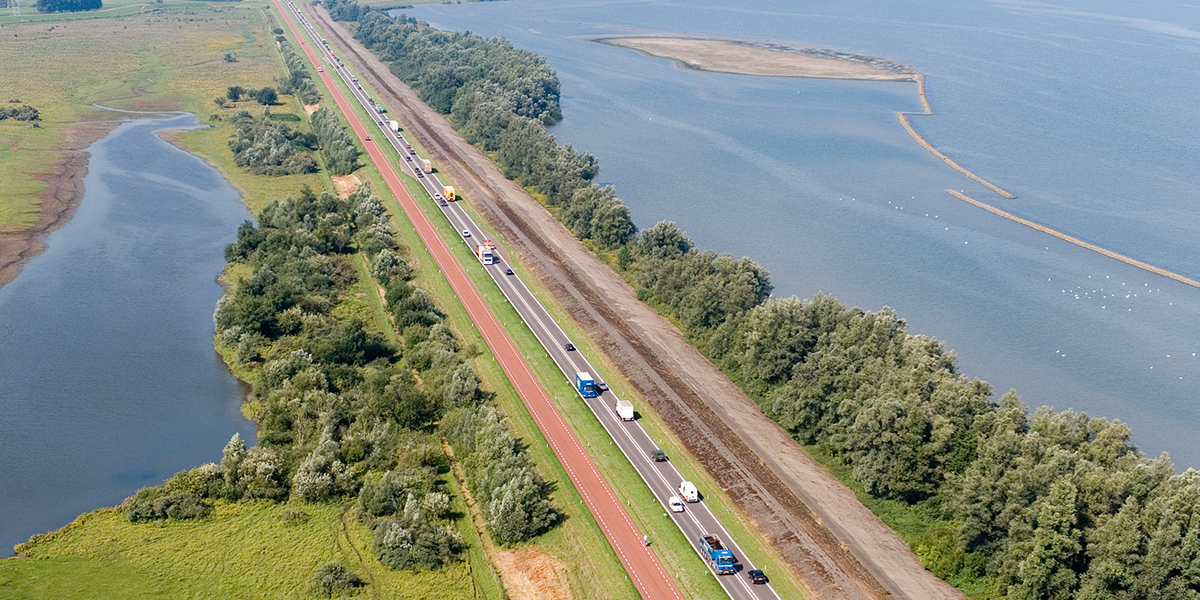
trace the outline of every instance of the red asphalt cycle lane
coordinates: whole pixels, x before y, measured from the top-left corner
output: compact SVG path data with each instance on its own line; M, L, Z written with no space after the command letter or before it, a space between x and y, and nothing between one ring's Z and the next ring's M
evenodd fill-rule
M366 151L468 313L568 474L641 595L649 600L670 599L683 600L683 596L655 554L643 542L643 536L564 420L508 336L467 277L465 272L407 190L384 154L374 142L364 142ZM341 93L328 71L317 72L357 137L362 141L369 132L355 114L352 106ZM314 67L322 64L279 0L273 1Z

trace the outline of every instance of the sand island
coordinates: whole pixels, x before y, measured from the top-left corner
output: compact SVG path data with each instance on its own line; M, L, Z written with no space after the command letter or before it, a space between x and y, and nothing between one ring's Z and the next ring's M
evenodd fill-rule
M672 60L684 68L704 71L761 76L917 82L920 75L909 66L888 59L825 48L793 45L779 42L768 42L670 37L605 37L592 39L597 42L632 49L651 56Z

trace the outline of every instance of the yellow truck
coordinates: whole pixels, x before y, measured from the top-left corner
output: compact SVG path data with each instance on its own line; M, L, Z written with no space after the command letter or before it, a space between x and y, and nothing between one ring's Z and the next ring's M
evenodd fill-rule
M454 187L450 186L444 186L443 195L446 200L451 201L456 201L456 192Z

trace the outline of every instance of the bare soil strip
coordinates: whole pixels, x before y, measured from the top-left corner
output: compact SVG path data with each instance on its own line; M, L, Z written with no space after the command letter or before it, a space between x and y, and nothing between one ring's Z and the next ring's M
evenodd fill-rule
M87 172L88 156L84 149L116 128L117 122L106 121L81 123L66 130L67 144L55 150L62 157L51 172L33 174L34 178L47 182L47 186L40 195L39 220L28 228L17 231L0 231L0 287L15 279L21 271L22 265L45 250L44 237L67 223L78 207L84 194L83 179Z
M653 406L783 558L816 598L880 599L889 597L925 600L966 597L925 570L905 543L821 466L681 336L680 331L636 298L633 290L514 182L508 180L489 158L465 140L340 26L333 23L323 8L305 6L315 23L343 49L345 59L380 93L380 99L430 153L441 169L516 252Z

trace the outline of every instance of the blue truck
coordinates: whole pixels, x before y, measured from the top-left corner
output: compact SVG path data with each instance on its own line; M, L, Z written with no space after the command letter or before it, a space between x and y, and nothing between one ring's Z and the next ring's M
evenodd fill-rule
M597 396L597 390L595 385L595 381L590 373L586 372L577 372L575 375L575 382L577 390L583 398L593 398Z
M736 562L732 553L724 547L719 537L714 534L702 534L699 539L702 553L717 575L730 574L736 573Z

